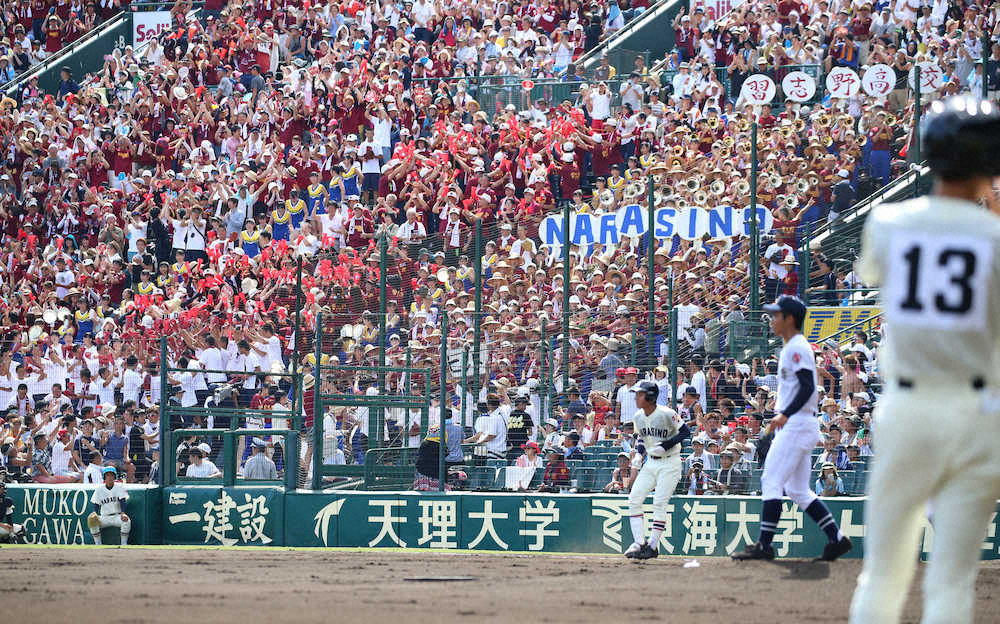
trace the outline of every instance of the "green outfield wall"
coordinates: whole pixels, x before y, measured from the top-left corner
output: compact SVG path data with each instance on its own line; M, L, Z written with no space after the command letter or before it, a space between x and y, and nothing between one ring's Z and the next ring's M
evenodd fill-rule
M572 494L551 495L487 493L420 494L411 492L287 492L278 487L177 486L165 488L130 486L129 513L133 520L131 544L248 545L307 547L435 548L496 551L622 553L631 540L625 496ZM693 556L727 556L757 538L761 507L759 498L701 496L671 498L667 527L660 545L660 553ZM9 485L8 494L15 502L14 522L25 523L30 543L93 543L85 523L92 486ZM813 557L821 553L826 538L792 502L786 500L774 545L780 557ZM855 541L854 558L864 554L863 498L837 498L826 500L843 531ZM996 514L983 547L983 558L1000 559ZM922 548L928 553L934 533L926 524ZM647 523L651 522L652 502L646 502ZM113 543L114 535L106 535L106 543Z

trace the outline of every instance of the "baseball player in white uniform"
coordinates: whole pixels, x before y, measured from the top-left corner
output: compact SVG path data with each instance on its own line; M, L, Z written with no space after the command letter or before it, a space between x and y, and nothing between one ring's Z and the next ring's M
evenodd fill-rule
M1000 218L979 206L980 200L989 203L994 179L1000 172L1000 111L968 95L934 102L922 128L923 152L935 179L932 195L877 208L867 220L857 269L865 283L882 285L883 321L890 338L882 344L878 358L885 391L875 408L873 427L877 444L865 511L865 559L851 607L851 623L897 623L914 574L926 503L933 500L933 545L924 579L922 623L972 622L975 581L987 528L1000 493L1000 449L997 426L1000 403ZM921 449L921 461L913 461L913 449Z
M689 430L672 409L656 405L660 387L653 381L642 381L636 386L635 399L637 408L634 414L634 427L641 441L640 452L645 452L646 458L632 486L629 497L629 513L634 542L624 553L627 558L644 560L657 557L659 542L664 531L667 514L667 504L681 476L680 444L689 434ZM654 493L653 523L648 543L644 538L644 528L643 503L650 492Z
M779 355L779 375L776 405L778 413L769 423L768 430L774 436L765 460L761 481L763 502L759 541L732 556L738 560L773 559L775 554L771 545L781 514L782 496L787 494L798 507L806 512L826 534L828 542L820 559L832 561L849 551L852 546L850 539L843 535L828 508L810 488L811 453L820 439L819 421L816 416L818 398L815 359L810 345L801 332L806 315L806 306L798 297L783 295L773 304L765 305L763 309L771 314L771 329L785 343Z
M101 529L108 527L119 527L121 536L121 544L126 546L131 526L131 519L124 513L129 496L124 484L116 481L117 471L113 466L106 466L103 470L104 484L97 487L92 494L91 501L94 506L94 510L87 518L88 527L97 545L101 544Z

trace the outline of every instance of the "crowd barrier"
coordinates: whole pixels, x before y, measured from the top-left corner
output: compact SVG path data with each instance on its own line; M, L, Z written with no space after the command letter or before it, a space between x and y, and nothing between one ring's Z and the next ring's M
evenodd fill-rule
M133 527L129 544L224 545L257 545L294 547L427 548L521 552L621 554L631 541L626 495L449 493L423 494L412 492L323 492L287 491L277 487L176 486L172 487L128 486ZM678 496L670 500L669 515L659 552L687 556L727 556L757 538L762 503L758 497ZM30 544L92 544L86 523L93 486L9 485L8 494L15 502L14 521L25 525ZM795 504L786 500L774 544L779 557L814 557L821 553L826 538ZM844 533L856 542L850 557L861 557L864 549L863 498L825 499ZM982 553L984 559L1000 559L997 518L994 513ZM930 549L934 532L925 520L922 548L924 556ZM644 505L648 531L652 510L651 499ZM115 543L116 529L110 529L104 543Z

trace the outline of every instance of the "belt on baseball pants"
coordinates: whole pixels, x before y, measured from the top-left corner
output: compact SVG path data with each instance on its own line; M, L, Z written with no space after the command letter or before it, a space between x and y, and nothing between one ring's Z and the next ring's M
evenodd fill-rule
M978 391L982 390L986 385L985 379L980 376L970 379L970 384L973 390ZM900 388L909 389L914 389L916 385L912 379L906 378L899 378L897 382Z

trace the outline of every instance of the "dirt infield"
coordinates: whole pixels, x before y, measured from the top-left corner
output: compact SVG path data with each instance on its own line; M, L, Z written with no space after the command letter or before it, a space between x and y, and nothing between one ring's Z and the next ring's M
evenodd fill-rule
M0 574L4 611L22 623L100 623L281 621L294 622L380 622L388 616L404 624L457 621L528 622L579 622L642 621L771 623L800 621L844 622L860 561L852 560L832 564L795 561L768 563L739 563L719 558L702 558L698 568L684 568L685 558L663 558L647 563L632 563L618 557L586 555L504 555L384 551L158 548L59 548L7 547L0 549ZM994 601L1000 597L1000 564L983 564L977 587L977 622L995 621ZM919 597L914 591L906 621L917 621ZM462 582L413 581L408 578L473 577Z

